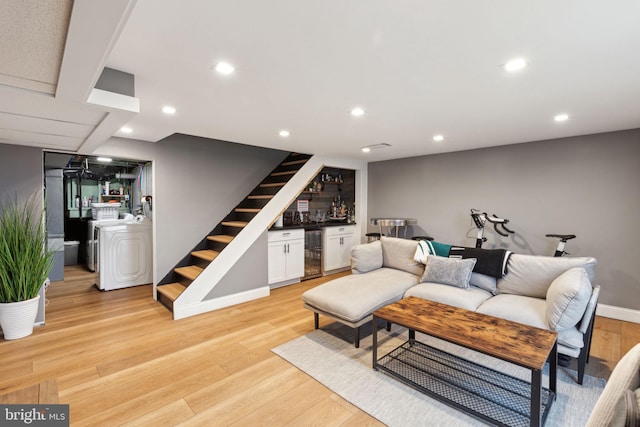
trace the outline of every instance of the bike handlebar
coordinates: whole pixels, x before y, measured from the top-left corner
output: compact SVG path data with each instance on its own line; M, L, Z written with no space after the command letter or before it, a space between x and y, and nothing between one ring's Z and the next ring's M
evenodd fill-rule
M493 213L490 217L486 212L480 213L480 211L475 209L471 209L471 215L478 229L479 228L483 228L486 220L494 225L494 230L499 234L507 238L509 234L513 234L513 231L506 227L506 224L510 221L507 219L501 218L494 214Z

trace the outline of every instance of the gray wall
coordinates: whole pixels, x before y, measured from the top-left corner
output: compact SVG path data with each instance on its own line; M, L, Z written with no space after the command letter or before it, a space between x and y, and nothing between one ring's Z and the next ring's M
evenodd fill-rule
M443 242L474 246L476 231L469 214L471 207L510 219L509 225L517 232L513 237L503 238L490 229L485 229L486 248L505 247L519 253L552 255L556 242L543 236L547 233L577 234L578 238L568 243L567 250L573 256L595 256L598 260L597 281L602 287L600 303L632 309L640 310L640 266L637 249L640 239L640 129L529 143L371 163L369 167L368 216L373 217L399 216L417 218L418 224L407 235L428 234ZM370 225L368 231L377 231Z
M43 190L43 149L5 144L0 144L0 199L3 203L7 196L14 198L17 195L19 199L28 198L31 194Z
M161 279L257 185L288 153L280 151L183 135L173 135L157 143L153 143L113 138L96 153L132 159L153 161L154 187L153 209L156 232L157 280ZM254 287L267 285L266 254L266 243L263 248L265 261L263 271L256 271L262 264L252 264L246 259L238 269L246 274L243 281L237 272L233 276L239 286L238 290L229 289L228 294L246 290L246 283L255 283ZM263 283L256 283L255 277L264 278Z

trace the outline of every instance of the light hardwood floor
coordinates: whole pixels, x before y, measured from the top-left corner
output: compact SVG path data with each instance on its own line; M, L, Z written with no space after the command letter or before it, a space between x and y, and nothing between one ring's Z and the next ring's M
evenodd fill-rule
M151 285L100 293L93 285L95 276L80 267L66 267L65 281L52 283L47 293L46 325L35 329L33 336L20 340L0 342L0 403L69 403L72 425L199 425L262 425L377 426L381 424L272 353L270 349L313 330L313 315L302 307L300 295L305 291L329 279L321 278L274 290L270 297L186 319L173 321L170 313L151 298ZM625 352L640 340L640 325L598 317L587 374L606 378L610 370ZM321 326L330 322L321 317Z

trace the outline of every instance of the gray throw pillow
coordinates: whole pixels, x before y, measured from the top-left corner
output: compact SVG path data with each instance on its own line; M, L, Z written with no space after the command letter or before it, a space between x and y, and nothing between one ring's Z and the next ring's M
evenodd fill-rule
M471 276L469 281L470 285L480 288L489 292L494 296L497 292L497 279L494 277L480 273L472 272Z
M354 274L364 273L378 269L382 267L383 259L381 241L375 241L370 243L353 246L351 250L351 269Z
M466 289L469 289L469 282L473 268L476 262L475 258L461 259L454 259L428 255L426 262L425 271L420 282L428 282L444 284Z

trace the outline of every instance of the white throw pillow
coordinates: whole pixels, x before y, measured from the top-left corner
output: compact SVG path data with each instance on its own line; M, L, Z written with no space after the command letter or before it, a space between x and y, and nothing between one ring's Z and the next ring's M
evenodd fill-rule
M436 255L435 249L430 241L426 240L420 240L416 249L414 256L414 261L418 262L422 264L426 264L427 256L430 255Z
M476 258L460 259L454 259L428 255L424 273L420 282L428 282L444 284L466 289L469 289L469 282L473 268L476 262Z
M546 299L546 316L550 329L554 331L560 331L575 326L583 316L592 292L591 284L587 273L584 268L577 267L568 270L556 278L551 284L547 292Z
M353 246L351 250L351 265L352 273L356 274L360 273L364 273L381 268L383 263L383 258L381 242L379 240L369 243Z

